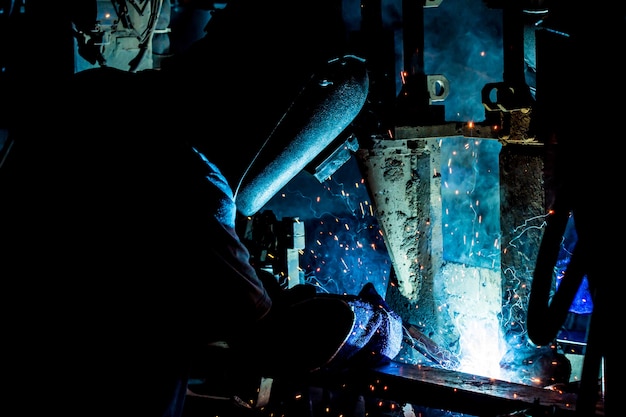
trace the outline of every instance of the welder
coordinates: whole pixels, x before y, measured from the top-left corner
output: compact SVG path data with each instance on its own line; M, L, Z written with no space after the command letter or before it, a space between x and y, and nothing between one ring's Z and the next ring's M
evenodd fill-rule
M304 164L311 158L309 147L329 142L358 114L367 94L367 79L363 61L349 56L334 60L323 57L326 10L318 4L307 9L282 1L260 6L253 1L232 1L207 29L207 36L185 54L154 70L132 72L104 66L57 78L19 100L27 103L8 124L9 136L0 171L2 233L1 237L6 353L16 373L10 373L16 407L31 416L53 411L65 415L182 416L189 372L196 353L209 343L223 342L243 355L238 360L250 365L250 372L268 375L285 370L306 372L325 364L335 353L352 325L352 313L342 300L325 301L320 326L291 330L288 338L278 330L280 309L312 294L305 290L287 303L266 285L249 262L249 254L235 232L238 205L234 191L253 196L270 186L278 188L295 172L281 177L280 171ZM280 48L284 35L298 40L301 52L290 55ZM286 146L290 154L279 167L271 165L273 151L277 159ZM297 347L305 347L315 340L316 348L300 358ZM250 196L244 205L254 213L258 205ZM281 20L285 12L308 18Z

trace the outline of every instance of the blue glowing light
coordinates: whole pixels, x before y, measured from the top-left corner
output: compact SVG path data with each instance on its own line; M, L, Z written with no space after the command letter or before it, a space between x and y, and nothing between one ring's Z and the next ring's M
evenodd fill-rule
M560 283L564 276L564 273L570 261L573 249L577 241L577 236L575 228L573 216L570 216L563 238L563 241L555 269L556 271L556 288L558 289ZM582 314L592 313L593 308L593 304L589 288L589 284L586 276L585 276L571 305L569 311L573 313Z
M481 96L482 87L489 83L502 81L503 63L502 11L497 8L490 8L481 0L446 0L437 6L424 9L424 69L426 74L441 74L449 80L450 86L449 94L445 101L445 120L458 122L472 121L479 122L486 118Z
M380 296L385 297L391 268L391 262L370 200L368 191L355 158L351 158L332 175L332 177L321 183L306 171L301 172L263 207L263 210L271 210L277 218L296 217L305 224L305 248L300 257L300 263L306 282L318 286L318 292L338 294L357 294L367 282L371 282Z
M443 225L444 231L443 236L444 260L465 264L469 266L482 267L492 269L500 267L500 203L499 180L499 155L502 145L497 141L489 139L455 137L442 139L441 154L450 159L442 162L441 172L442 180Z

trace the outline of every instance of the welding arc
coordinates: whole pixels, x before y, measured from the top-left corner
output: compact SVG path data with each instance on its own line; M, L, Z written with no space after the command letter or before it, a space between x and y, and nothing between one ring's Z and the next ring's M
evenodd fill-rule
M580 240L577 242L560 284L550 302L550 296L552 289L554 270L558 257L564 232L570 215L570 210L563 209L552 212L548 217L546 228L539 249L529 299L527 318L528 337L537 345L549 345L557 335L567 316L571 305L586 273L585 250Z
M449 351L440 347L431 339L425 335L413 324L404 321L403 325L411 337L407 341L412 348L413 348L430 360L440 365L446 369L458 369L460 364L457 358Z

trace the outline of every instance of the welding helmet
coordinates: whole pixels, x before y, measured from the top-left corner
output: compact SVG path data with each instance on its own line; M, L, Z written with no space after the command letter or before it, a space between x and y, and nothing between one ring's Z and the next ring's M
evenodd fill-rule
M317 157L324 154L332 154L332 150L343 146L341 135L359 113L365 102L368 92L368 77L364 60L352 55L331 60L318 73L314 74L288 108L270 135L258 148L245 169L238 178L234 191L237 208L240 213L247 216L255 214L284 186Z
M176 106L184 123L177 124L178 135L185 138L218 167L228 181L235 195L238 211L245 216L254 214L299 172L317 158L322 158L346 141L342 136L364 105L369 87L365 60L349 54L340 41L345 35L341 14L329 9L335 1L327 0L305 4L288 0L265 3L252 0L231 1L222 9L215 11L204 29L205 35L194 43L184 52L164 61L161 70L174 76L172 83L180 96ZM189 92L200 99L191 104L188 99ZM284 38L289 37L291 42L285 43Z

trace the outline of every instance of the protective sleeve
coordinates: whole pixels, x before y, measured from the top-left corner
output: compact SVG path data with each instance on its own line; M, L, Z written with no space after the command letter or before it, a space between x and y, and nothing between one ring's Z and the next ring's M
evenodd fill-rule
M238 236L235 227L236 209L232 191L227 181L217 166L201 153L194 150L203 164L203 176L209 203L209 216L207 220L208 229L206 238L210 241L206 258L210 273L213 292L205 303L209 303L208 308L212 310L218 305L220 311L214 311L210 314L222 314L215 327L226 339L234 337L241 332L232 330L248 328L267 316L272 305L271 298L251 263L249 252Z

